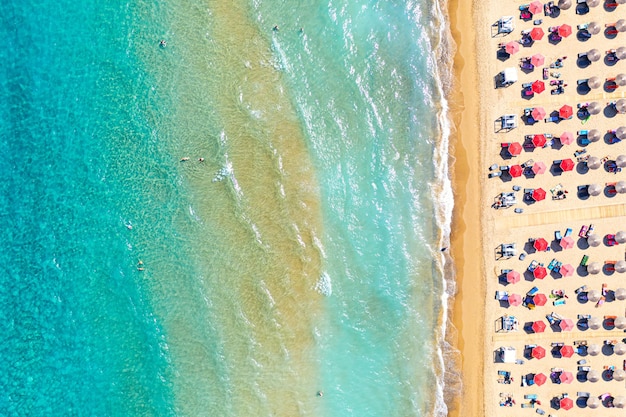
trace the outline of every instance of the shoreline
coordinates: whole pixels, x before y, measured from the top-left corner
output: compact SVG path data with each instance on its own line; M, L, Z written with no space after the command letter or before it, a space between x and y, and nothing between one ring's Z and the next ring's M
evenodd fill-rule
M477 162L471 161L480 161L478 119L479 92L476 53L476 41L472 19L463 19L463 16L473 15L475 11L473 1L461 0L450 0L448 6L451 35L456 45L453 66L453 88L450 95L450 116L453 128L450 142L451 176L455 201L451 229L451 255L456 273L456 294L451 305L451 319L448 340L458 351L461 390L448 405L450 417L484 416L483 395L483 348L475 348L484 344L484 305L474 302L468 296L473 292L485 293L484 284L481 279L483 267L482 256L464 256L468 253L476 253L476 243L471 236L480 237L479 251L482 245L480 201L482 197ZM472 321L463 321L463 317L473 317ZM481 196L471 200L470 196Z

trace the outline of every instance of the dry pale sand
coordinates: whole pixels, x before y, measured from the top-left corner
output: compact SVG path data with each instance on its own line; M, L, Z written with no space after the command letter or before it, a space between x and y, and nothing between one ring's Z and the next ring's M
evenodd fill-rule
M626 179L625 173L609 173L604 169L586 170L580 164L571 173L549 169L554 161L572 157L577 149L586 149L586 155L614 158L626 152L623 142L610 144L603 139L584 147L575 144L537 149L509 159L501 157L501 142L524 142L525 136L546 133L558 137L565 131L597 129L603 133L626 124L626 116L604 112L607 103L626 96L626 86L607 92L602 87L583 94L577 90L577 80L597 75L602 80L626 71L626 63L620 61L614 66L607 65L601 60L583 68L577 66L577 54L595 48L601 51L626 45L626 32L609 39L603 32L586 41L577 40L575 26L593 21L603 25L626 16L626 4L610 12L599 6L582 15L576 14L574 7L562 11L557 18L539 15L546 36L529 48L523 48L507 60L499 60L496 54L499 43L520 39L521 31L535 27L532 21L519 20L519 3L491 1L473 2L463 0L450 3L451 25L459 48L455 63L459 91L453 99L454 120L457 127L454 173L457 206L454 221L453 251L459 280L459 294L455 302L453 320L459 331L457 344L462 352L463 393L458 404L452 405L450 414L463 416L534 415L538 408L521 408L525 395L536 394L546 415L623 415L624 409L600 407L592 411L576 394L587 391L593 397L607 392L616 397L626 395L626 384L615 380L585 381L576 361L584 359L591 368L602 372L607 365L623 370L626 357L610 353L610 349L596 356L552 357L551 343L572 344L579 341L602 345L607 340L622 340L626 335L623 330L608 326L595 330L556 331L549 328L543 333L533 334L523 330L524 323L545 319L552 311L576 322L579 314L603 318L626 315L626 301L608 299L602 306L578 300L574 290L584 285L596 290L626 288L626 275L606 270L605 261L626 260L625 245L589 247L578 235L581 226L592 224L600 237L626 228L626 194L580 198L577 193L577 186L594 183L603 185ZM563 95L551 95L549 81L544 92L529 100L521 98L521 84L542 79L542 67L527 74L519 71L519 58L541 52L546 58L546 66L565 55L564 68L553 69L567 85ZM541 106L549 113L565 104L574 107L592 101L598 101L604 111L583 123L575 114L573 119L525 125L519 118L525 108ZM509 307L495 300L496 290L523 295L536 285L539 292L548 295L554 290L561 290L568 296L564 305L553 305L553 297L545 305L531 310L523 306ZM523 203L521 191L516 206L525 210L521 215L512 209L496 210L490 207L498 193L512 191L513 186L544 189L548 193L546 200L530 204ZM533 178L488 178L488 166L518 164L530 160L545 162L549 171ZM494 352L501 346L514 346L522 360L525 345L541 345L549 352L544 359L524 359L524 364L494 363ZM566 278L553 273L540 281L523 273L533 259L547 266L553 259L575 267L574 275ZM547 382L542 386L521 387L521 375L541 372L549 376L554 368L572 372L577 379L571 384ZM518 67L519 81L508 88L494 89L494 76L507 67ZM493 36L492 25L503 15L514 15L515 31L507 36ZM557 44L548 43L548 27L570 24L575 32ZM508 132L495 130L495 121L504 114L517 114L519 127ZM527 252L526 258L498 259L497 248L502 243L515 243L518 253ZM520 323L518 332L496 332L499 318L506 314L515 316ZM522 272L522 282L505 286L499 282L498 276L505 268ZM572 229L575 247L564 251L554 239L556 230L564 234L568 228ZM564 393L574 400L574 408L568 411L551 407L551 400ZM584 254L589 256L589 263L598 262L604 269L597 274L590 274L579 265ZM548 252L534 252L528 240L544 237L553 249ZM500 393L510 394L517 403L512 407L500 407ZM514 383L498 384L498 370L511 372ZM550 189L568 190L565 200L552 200ZM477 256L481 244L484 256Z

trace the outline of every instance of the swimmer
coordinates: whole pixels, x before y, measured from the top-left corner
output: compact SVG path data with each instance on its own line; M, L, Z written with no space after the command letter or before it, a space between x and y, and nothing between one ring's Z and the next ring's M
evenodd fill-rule
M188 157L183 157L180 159L180 163L181 162L189 161L191 159Z
M166 41L164 40L160 40L159 45L160 47L165 48L167 45Z
M279 29L278 25L276 25L271 29L276 32L280 30Z
M322 392L321 390L317 392L317 396L319 397L323 397L324 394L323 391Z
M206 160L202 157L201 157L197 160L200 162L204 162Z
M137 266L137 270L140 271L144 271L145 268L142 266L144 265L142 261L140 260L139 259Z

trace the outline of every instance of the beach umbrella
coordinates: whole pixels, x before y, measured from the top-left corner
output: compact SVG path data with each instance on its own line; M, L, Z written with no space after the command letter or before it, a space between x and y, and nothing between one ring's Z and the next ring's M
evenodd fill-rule
M532 118L536 120L541 120L545 118L546 114L546 113L543 107L534 107L531 113Z
M533 382L538 386L540 386L544 384L547 380L547 376L545 374L541 373L537 374L535 374L533 378Z
M532 142L534 146L538 148L541 147L545 146L547 140L544 134L537 134L533 136Z
M615 236L615 240L619 243L626 243L626 232L622 231L618 231Z
M558 3L558 8L562 10L566 10L570 8L572 4L571 1L572 0L559 0Z
M614 345L613 348L614 353L618 355L624 355L626 352L626 344L621 342Z
M530 60L531 64L536 67L544 65L545 59L545 58L542 54L538 53L532 56Z
M616 49L615 56L619 59L626 59L626 48L625 46L621 46Z
M569 119L573 114L573 110L571 106L567 105L563 105L559 110L559 117L562 119Z
M601 82L600 78L596 76L592 76L587 80L587 84L590 89L596 89L600 87L602 82Z
M602 162L599 157L591 156L587 161L587 167L593 170L600 168L602 166Z
M588 290L587 296L588 300L592 302L596 302L601 299L602 295L602 293L598 290L590 290L589 292Z
M589 370L591 371L587 372L587 380L591 382L595 382L599 381L601 375L600 374L597 370Z
M620 19L616 22L615 26L616 28L619 32L623 32L626 31L626 20L622 19Z
M626 328L626 317L622 316L615 318L614 323L615 327L619 329L623 329Z
M601 57L601 54L599 50L594 48L590 50L586 54L589 61L594 62L598 61Z
M534 333L542 333L545 331L546 327L546 326L545 322L541 321L534 321L531 327Z
M539 279L543 279L547 276L547 272L546 268L542 266L539 266L534 269L533 274L534 278ZM537 305L540 305L538 304L534 303Z
M615 132L616 137L621 140L626 139L626 128L625 126L621 126L617 128Z
M594 396L595 397L588 397L586 401L586 404L588 408L594 409L600 406L601 402L599 398Z
M601 351L601 346L598 344L592 344L587 346L587 353L591 355L592 356L597 356Z
M566 318L564 319L563 319L559 322L559 326L562 331L570 331L574 329L575 328L575 324L572 319Z
M540 93L544 91L545 89L545 84L544 82L540 80L537 80L533 82L531 86L533 92L538 93Z
M531 194L532 199L536 201L540 201L544 200L546 196L546 191L541 188L536 188L538 189L534 189Z
M570 236L565 236L567 237L563 237L560 242L559 241L561 247L564 249L570 249L574 247L575 246L575 242L573 238Z
M574 169L575 164L572 159L568 158L562 160L559 165L562 171L570 171Z
M520 177L522 174L524 170L523 169L520 165L516 164L517 165L512 165L509 169L509 173L511 176L512 177Z
M510 294L508 298L508 301L511 306L518 306L522 304L522 296L518 294Z
M617 288L619 289L615 290L615 298L618 300L625 300L626 298L626 288Z
M540 40L542 39L545 33L541 27L535 27L530 31L530 35L531 39L535 41Z
M626 0L616 0L614 1L618 4L625 4L626 2Z
M515 271L509 271L506 276L506 279L508 283L513 284L519 282L521 278L519 273Z
M587 138L592 142L597 142L601 137L601 132L597 129L590 129L587 134Z
M562 265L559 272L564 277L572 276L574 272L574 267L570 264L566 264Z
M601 112L602 108L600 104L597 102L592 102L587 106L587 110L591 115L595 115Z
M533 247L538 251L545 251L548 247L549 245L546 239L542 238L537 238L533 243Z
M614 371L613 375L613 379L617 381L624 381L622 380L626 379L626 371L622 369L618 369Z
M602 242L602 238L597 234L589 234L587 238L587 242L590 246L595 247L599 246Z
M622 396L618 396L613 398L613 406L619 408L624 408L626 405L626 397Z
M511 156L516 156L520 154L522 150L522 147L520 143L518 142L512 142L508 147L508 151Z
M626 181L619 181L615 184L615 188L618 193L626 193Z
M535 175L546 173L547 168L544 162L539 161L534 164L533 163L532 170Z
M591 274L597 274L601 271L602 267L600 263L598 262L593 262L589 264L587 268L587 272Z
M574 137L572 133L567 131L562 133L559 139L561 143L561 144L566 145L572 144L574 141Z
M626 99L618 99L615 103L615 108L617 112L621 113L625 113L626 111Z
M559 377L560 382L563 383L570 384L574 379L572 372L566 371L565 371L561 373Z
M603 189L604 188L600 185L595 183L590 185L589 185L587 189L589 194L592 196L595 196L600 195Z
M616 165L619 167L625 167L626 165L626 155L619 155L616 159Z
M547 298L545 294L539 293L533 296L533 304L535 304L537 306L544 306L547 302Z
M574 348L570 345L566 345L560 348L560 353L562 357L569 358L573 356L574 352Z
M516 41L511 41L507 43L506 42L505 49L506 53L510 55L514 54L518 52L520 47L519 43Z
M544 348L540 346L537 346L533 348L532 347L531 356L536 359L541 359L545 357L546 353L546 352Z
M566 410L570 410L573 406L573 401L571 398L567 397L563 398L562 398L559 403L560 408Z
M557 31L559 35L559 36L564 37L564 38L569 36L572 34L572 30L571 26L567 24L563 24L558 27Z
M587 31L593 35L594 35L598 34L601 30L601 28L599 24L597 22L593 21L587 25Z
M600 4L600 0L587 0L586 2L589 7L596 7Z
M626 272L626 261L622 260L619 260L615 265L615 269L618 273L622 273Z
M620 73L615 77L615 81L619 86L623 86L626 85L626 74L622 73Z
M539 12L543 11L543 4L540 2L536 0L529 4L528 9L533 15L536 14L541 13Z
M602 328L602 319L599 317L593 317L589 319L588 319L587 323L590 329L595 330Z

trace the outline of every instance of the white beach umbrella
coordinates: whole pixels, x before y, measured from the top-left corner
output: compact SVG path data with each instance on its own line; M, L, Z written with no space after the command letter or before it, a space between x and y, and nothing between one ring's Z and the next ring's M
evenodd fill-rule
M618 59L626 59L626 47L622 46L617 48L615 54Z
M592 356L597 356L600 352L601 354L601 346L598 344L592 344L587 346L587 353Z
M626 298L626 288L617 288L619 289L615 290L615 296L617 300L625 300Z
M597 129L592 129L588 131L587 138L592 142L596 142L600 139L602 135L600 131Z
M599 317L593 317L588 320L588 324L591 329L596 330L601 328L603 320Z
M616 396L618 397L614 397L613 402L614 407L620 408L624 408L626 405L626 397L622 396Z
M619 181L615 184L615 188L618 193L626 193L626 181Z
M616 164L618 167L622 167L626 166L626 155L619 155L616 159Z
M596 196L600 195L603 189L604 188L600 185L596 183L595 183L588 186L588 193L592 196Z
M601 405L601 401L598 397L594 396L592 397L587 398L586 404L589 408L593 409L597 408Z
M602 239L599 235L595 234L592 234L588 236L587 240L588 244L592 247L596 247L598 246L602 243Z
M602 293L598 290L590 290L587 295L588 300L592 302L596 302L600 300L602 296Z
M587 84L590 89L595 89L599 88L602 84L602 82L599 77L595 76L591 76L587 81Z
M626 99L618 99L615 103L615 108L617 112L621 113L625 113L626 111Z
M602 108L602 107L599 103L594 101L594 102L589 103L588 107L587 105L587 110L591 115L595 115L601 112Z
M587 272L594 275L599 273L602 269L602 265L598 262L593 262L589 264L587 268Z
M622 231L618 231L615 236L615 240L619 243L626 243L626 232Z
M570 8L572 4L571 1L572 0L559 0L558 3L558 8L562 10L566 10Z
M624 381L622 380L626 379L626 371L622 369L618 369L614 371L613 375L613 379L617 381Z
M587 374L587 380L591 382L596 382L600 380L600 373L596 370L590 370Z
M600 4L600 0L587 0L587 2L586 2L589 7L596 7Z
M622 86L626 85L626 74L622 73L619 73L615 78L615 82L620 86Z
M615 265L615 269L618 273L622 273L626 272L626 261L622 260L618 260Z
M619 329L623 329L626 328L626 317L622 316L615 318L614 323L615 327Z
M601 54L599 50L594 48L587 52L587 57L591 62L595 62L601 59Z
M592 156L587 160L587 164L588 168L594 170L599 168L602 166L602 162L599 157Z
M599 24L597 22L593 21L587 25L587 31L593 35L597 35L601 30L601 28Z
M615 345L614 345L613 349L614 353L618 355L622 355L626 354L626 344L621 342L620 342Z
M620 19L616 22L615 26L616 28L619 32L623 32L626 31L626 20L622 19Z
M620 139L621 140L626 139L626 128L625 126L621 126L617 128L615 132L616 137Z
M626 0L616 0L616 3L621 4L625 4L626 2Z

